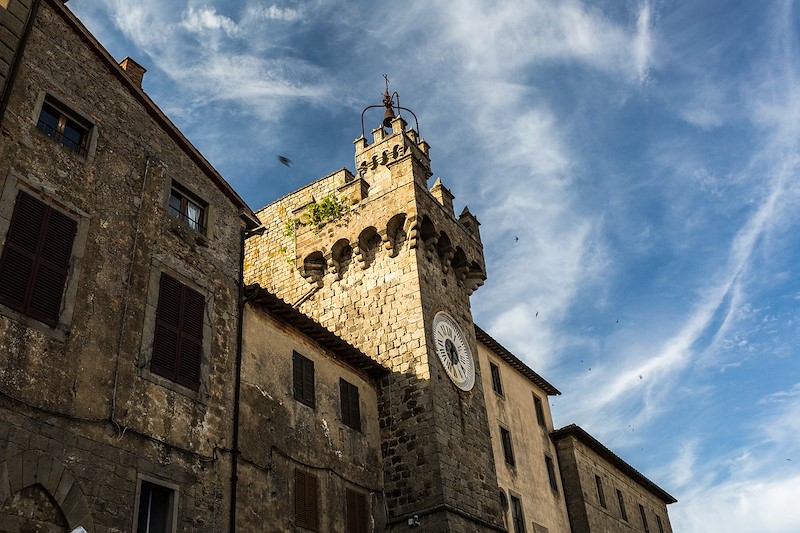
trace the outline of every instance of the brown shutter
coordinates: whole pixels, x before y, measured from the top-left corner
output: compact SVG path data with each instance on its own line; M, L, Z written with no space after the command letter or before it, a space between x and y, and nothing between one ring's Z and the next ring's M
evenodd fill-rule
M297 526L316 531L318 531L319 525L318 504L317 497L317 477L299 470L295 468L295 517Z
M368 533L368 522L367 503L366 496L360 493L347 489L346 494L347 528L347 533Z
M77 223L73 220L24 192L19 191L0 263L0 302L47 324L53 326L57 324Z
M204 298L201 294L186 286L169 276L162 273L161 277L151 368L153 372L194 390L199 389L200 368L202 356L202 338L204 307Z
M354 385L340 378L340 391L342 418L342 422L352 428L360 431L360 416L359 393L358 388Z
M293 351L293 378L294 398L299 401L313 408L315 407L315 387L314 362L298 353Z

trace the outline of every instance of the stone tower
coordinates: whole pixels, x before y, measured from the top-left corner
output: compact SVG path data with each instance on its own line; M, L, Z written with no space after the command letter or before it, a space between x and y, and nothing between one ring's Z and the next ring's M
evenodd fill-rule
M408 528L408 518L418 515L422 531L460 532L504 530L480 374L469 296L486 278L477 219L466 210L457 218L453 210L453 195L437 180L429 191L427 182L431 175L428 144L399 116L390 121L391 131L375 128L371 145L363 136L355 141L356 174L343 169L266 207L257 214L267 229L263 237L250 239L245 262L246 282L261 284L391 370L382 383L380 403L385 492L389 517L389 530ZM450 379L438 354L432 323L439 312L447 313L460 331L475 363L476 386L464 391Z

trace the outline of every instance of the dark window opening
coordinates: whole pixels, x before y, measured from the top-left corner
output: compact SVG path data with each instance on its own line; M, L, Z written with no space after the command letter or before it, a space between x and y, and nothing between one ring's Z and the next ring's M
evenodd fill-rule
M203 295L167 275L162 273L161 278L151 365L152 372L193 390L199 390L205 303Z
M24 192L20 191L15 204L0 262L0 303L53 327L57 325L68 272L74 238L77 230L77 222Z
M640 515L644 532L646 533L650 533L650 531L645 511L644 507L640 504L639 507Z
M369 518L367 498L364 494L347 489L346 492L346 506L347 528L347 533L368 533L369 529Z
M304 404L314 408L315 406L315 383L314 362L298 353L294 351L293 356L293 378L294 398Z
M558 491L558 487L554 463L553 459L549 456L545 454L545 461L549 480L552 491Z
M67 148L84 156L87 152L91 127L83 120L75 118L73 113L46 98L42 106L37 124L38 129Z
M168 488L144 481L142 481L141 485L138 512L137 533L166 533L171 531L171 527L174 497L174 491Z
M607 508L602 482L602 480L599 475L595 475L595 478L597 493L600 505L604 508Z
M361 430L360 408L359 401L359 392L358 387L340 378L340 392L341 402L342 422L346 425L358 431Z
M538 424L543 427L546 427L546 423L542 401L538 397L534 395L534 403L536 416Z
M525 523L523 511L522 506L520 499L514 496L511 496L512 520L513 527L514 533L525 533Z
M206 224L206 218L207 204L190 193L178 185L173 183L170 194L168 209L170 215L180 220L193 229L201 232L205 230Z
M616 492L620 510L621 516L624 521L628 521L628 517L624 502L624 497L621 491L617 488Z
M296 525L313 531L319 531L319 519L317 490L318 482L316 477L306 472L296 469L295 472L295 517Z
M656 515L657 523L659 531L659 533L664 533L664 531L662 521L659 515Z
M502 396L503 394L503 389L498 366L490 362L490 366L492 385L494 391L498 394Z
M506 429L500 426L501 440L505 461L508 465L513 466L515 465L515 462L512 444L510 432Z

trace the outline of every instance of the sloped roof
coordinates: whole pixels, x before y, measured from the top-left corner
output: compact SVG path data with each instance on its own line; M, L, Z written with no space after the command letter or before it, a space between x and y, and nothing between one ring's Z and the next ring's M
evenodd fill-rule
M46 0L50 5L89 47L136 100L140 102L147 113L182 150L225 195L240 211L240 216L246 223L248 228L254 228L260 225L256 216L247 204L219 173L191 143L144 91L135 83L130 78L122 69L117 62L103 46L65 5L65 0Z
M551 432L551 437L555 442L572 435L596 453L643 487L659 498L667 504L677 503L676 499L647 478L642 474L598 441L587 432L576 424L572 424Z
M292 306L257 284L245 286L245 296L247 300L265 309L274 317L284 323L293 327L321 346L326 351L330 353L336 358L372 379L377 380L389 374L389 370L378 363L359 350L342 339L338 336Z
M477 340L489 349L496 355L502 359L530 381L544 391L547 395L559 395L562 393L543 378L479 327L474 325Z

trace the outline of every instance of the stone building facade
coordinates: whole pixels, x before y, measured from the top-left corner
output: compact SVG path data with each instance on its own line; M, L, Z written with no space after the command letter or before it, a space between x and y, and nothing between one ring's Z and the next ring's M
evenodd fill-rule
M549 397L560 394L556 388L531 369L476 325L479 361L483 369L483 385L487 398L486 407L489 420L501 500L504 508L507 527L512 532L521 528L532 533L570 533L569 521L559 473L559 463L554 444L550 437L553 427Z
M70 531L78 526L93 532L343 531L367 533L413 529L428 532L527 531L532 532L611 531L601 520L588 519L584 530L573 518L573 509L592 500L589 492L574 489L570 455L561 455L574 433L553 429L548 397L559 391L473 323L469 297L487 278L478 221L467 209L456 217L451 191L432 177L429 145L400 116L355 141L356 168L339 170L254 213L140 88L146 70L129 57L118 64L60 0L0 0L0 532ZM611 459L608 469L620 483L652 491L656 500L641 499L647 518L671 531L655 485Z
M227 531L230 511L233 382L236 354L241 231L258 223L250 209L140 89L142 69L129 59L122 68L59 0L5 0L0 8L0 79L3 101L0 134L0 531L69 531L79 525L90 531L131 531L160 521L185 531Z
M577 425L570 425L553 432L552 437L557 447L572 533L623 533L634 532L657 533L672 533L666 505L677 502L674 498L621 459Z

